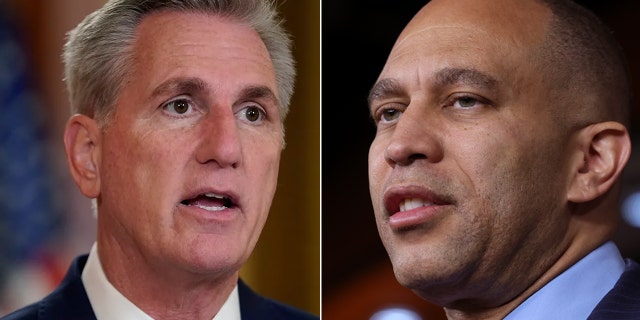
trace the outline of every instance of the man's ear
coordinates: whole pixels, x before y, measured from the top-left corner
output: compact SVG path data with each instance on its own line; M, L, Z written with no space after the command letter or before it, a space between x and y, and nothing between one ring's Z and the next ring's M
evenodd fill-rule
M67 159L72 177L79 188L82 194L89 198L97 198L100 192L100 177L99 170L101 146L101 132L96 121L84 115L76 114L71 117L67 123L64 135L64 142Z
M567 196L569 201L576 203L586 202L595 199L608 191L618 179L630 156L631 144L627 129L621 123L609 121L591 125L581 130L577 135L578 153L572 166L573 178L571 179Z

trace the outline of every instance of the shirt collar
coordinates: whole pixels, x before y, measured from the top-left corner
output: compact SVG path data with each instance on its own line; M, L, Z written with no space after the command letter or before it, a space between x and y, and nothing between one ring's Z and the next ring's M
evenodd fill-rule
M94 243L92 247L86 264L82 273L82 281L91 305L97 319L101 320L122 319L151 320L153 319L124 296L109 282L105 275L101 265L97 250L97 243ZM236 320L240 320L240 309L238 291L237 285L227 299L217 314L212 320L225 320L229 319Z
M543 287L522 303L508 315L504 320L525 319L533 320L538 319L586 319L603 297L613 288L625 269L625 263L617 248L613 242L607 242L583 258Z

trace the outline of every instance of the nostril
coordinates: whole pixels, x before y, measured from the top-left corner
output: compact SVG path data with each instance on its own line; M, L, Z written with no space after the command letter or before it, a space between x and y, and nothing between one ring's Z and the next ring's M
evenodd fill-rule
M427 159L427 156L423 154L421 154L415 153L417 154L412 154L412 155L408 157L410 161L413 161L421 159Z

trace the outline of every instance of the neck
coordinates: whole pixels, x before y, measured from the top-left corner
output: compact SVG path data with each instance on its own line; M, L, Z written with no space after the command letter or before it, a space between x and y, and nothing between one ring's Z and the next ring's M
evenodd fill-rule
M124 296L147 314L156 319L211 319L216 315L231 293L236 285L238 278L238 272L223 274L203 274L170 266L159 261L153 261L154 257L146 257L139 252L121 246L119 242L112 239L101 239L99 234L98 252L103 270L110 283Z
M503 303L494 303L498 306L482 307L482 304L474 303L475 300L455 303L444 309L449 320L476 319L502 319L532 295L581 259L610 239L611 235L611 231L609 227L599 227L592 228L593 224L588 221L576 221L568 234L574 235L569 238L568 245L556 261L531 284L513 298ZM489 305L483 300L484 306ZM583 229L579 232L573 232L579 229ZM589 232L584 230L589 228Z

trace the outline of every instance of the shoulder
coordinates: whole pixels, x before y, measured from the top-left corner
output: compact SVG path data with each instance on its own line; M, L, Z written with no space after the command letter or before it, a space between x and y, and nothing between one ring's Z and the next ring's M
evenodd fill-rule
M627 258L626 263L626 267L624 272L614 287L609 294L616 294L620 297L623 297L627 299L632 299L636 301L636 302L640 302L640 266L637 262ZM638 306L640 311L640 303Z
M640 264L627 258L625 271L613 288L600 302L594 310L589 319L636 319L640 318Z
M34 319L32 320L38 319L38 313L40 302L35 303L13 312L1 318L1 320L29 320Z
M40 319L44 320L65 319L96 319L93 312L81 279L81 274L88 256L84 255L75 259L62 282L53 292L41 300L11 313L0 319L1 320L20 320Z
M245 283L240 280L238 284L241 314L243 320L263 319L279 319L302 320L317 320L319 317L303 310L294 307L259 295L251 290Z

